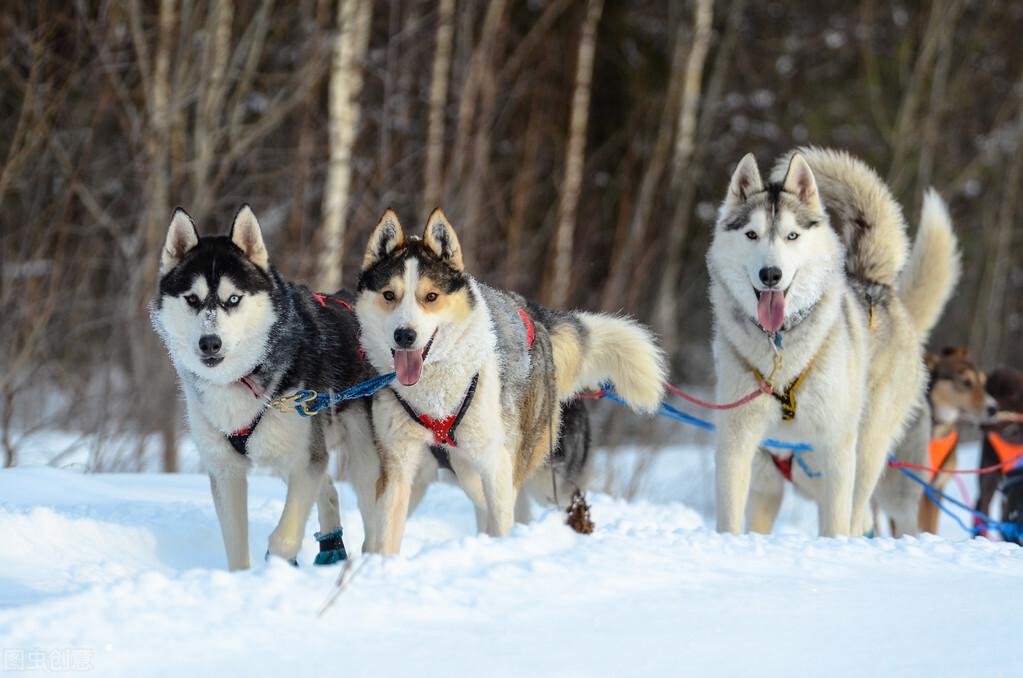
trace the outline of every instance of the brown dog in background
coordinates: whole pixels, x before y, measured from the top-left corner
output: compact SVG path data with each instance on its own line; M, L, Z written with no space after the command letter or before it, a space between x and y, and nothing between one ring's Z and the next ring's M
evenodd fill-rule
M1008 367L999 367L990 374L986 384L986 392L996 401L998 413L1023 413L1023 371ZM996 421L981 427L985 434L983 440L980 467L992 466L1005 461L998 453L987 434L994 433L1010 444L1023 444L1023 423L1012 420L999 421L996 415ZM1004 477L1006 469L1002 468L995 472L981 475L979 479L979 487L980 491L976 506L977 511L987 514L993 497ZM1002 512L1003 520L1010 512L1011 506L1003 505Z
M930 466L942 469L954 469L957 465L957 424L961 421L979 423L994 414L994 403L985 390L986 376L971 359L967 347L947 347L938 355L927 353L925 359L930 374L928 397L932 420ZM921 532L937 533L940 515L940 507L925 494L921 499L919 514L919 527ZM930 480L940 490L944 491L950 475L940 473Z

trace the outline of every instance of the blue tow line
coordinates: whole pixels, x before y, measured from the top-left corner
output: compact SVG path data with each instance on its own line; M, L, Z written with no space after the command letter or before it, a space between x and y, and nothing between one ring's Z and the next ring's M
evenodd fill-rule
M994 520L987 515L957 500L907 469L900 466L895 466L898 470L911 479L922 486L927 497L938 506L940 510L951 518L963 529L975 537L985 529L993 529L999 532L1004 539L1014 541L1019 539L1023 533L1023 527L1014 523ZM943 499L973 515L982 524L976 527L966 525L961 518L944 505L939 499ZM894 455L889 460L894 461Z
M395 373L391 372L362 382L342 391L324 393L303 389L281 397L274 401L278 408L287 411L293 410L304 417L313 416L344 401L358 399L370 396L385 388L395 377Z
M812 470L802 454L813 450L811 445L804 443L794 443L771 439L765 439L761 441L761 445L778 449L782 449L791 451L798 464L807 476L811 478L821 477L821 472ZM699 428L710 431L716 430L715 424L684 412L666 403L660 402L658 410L658 415ZM609 383L601 391L599 397L609 399L619 404L628 405L625 401L612 391L612 387Z
M313 416L344 401L371 396L385 387L394 379L396 373L392 372L366 381L339 392L321 393L311 390L298 390L275 401L276 406L280 409L288 411L292 410L305 417ZM798 464L807 476L811 478L821 477L821 473L812 469L803 457L803 453L812 451L813 447L805 443L793 443L772 439L766 439L760 442L764 446L791 451ZM716 426L712 423L684 412L666 403L660 402L657 414L661 416L702 429L710 431L716 430ZM613 385L606 383L598 396L624 405L628 404L613 392Z

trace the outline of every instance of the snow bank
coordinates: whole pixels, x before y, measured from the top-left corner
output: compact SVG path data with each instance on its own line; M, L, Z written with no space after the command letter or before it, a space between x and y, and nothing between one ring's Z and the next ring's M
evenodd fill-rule
M255 476L250 483L251 551L257 568L237 575L222 571L222 547L205 476L85 475L45 468L23 468L0 472L0 668L39 676L35 668L87 668L101 676L264 675L414 676L777 675L1015 675L1011 653L997 651L1015 639L1023 569L1023 550L983 540L952 542L940 538L823 540L790 531L774 537L717 535L705 527L706 517L682 505L593 497L594 535L576 536L553 511L501 541L475 535L473 512L457 488L435 484L409 524L403 557L367 558L346 593L321 618L316 615L339 569L309 567L317 549L309 536L295 569L279 561L261 563L266 540L282 507L284 488L276 479ZM362 536L353 494L341 486L347 543L357 552Z

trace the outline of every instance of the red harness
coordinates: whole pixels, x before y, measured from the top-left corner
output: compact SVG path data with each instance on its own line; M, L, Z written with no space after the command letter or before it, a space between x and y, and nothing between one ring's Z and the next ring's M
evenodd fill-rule
M527 347L530 348L533 346L535 338L535 330L533 322L523 308L519 307L517 310L522 320L526 330L526 339Z
M433 446L446 445L452 447L458 447L455 432L466 413L474 397L480 374L476 373L472 379L460 406L455 414L439 419L423 414L418 413L395 391L391 389L399 403L410 417L414 421L430 431L433 435ZM518 312L525 328L527 348L531 348L535 340L535 328L532 320L522 307L518 307Z
M771 459L775 466L785 479L790 482L793 482L792 471L792 466L793 456L783 457L771 453L770 455Z
M354 313L353 307L347 302L339 298L332 295L317 293L313 292L313 296L319 303L323 307L327 307L326 301L329 300L334 302L340 305L350 312Z

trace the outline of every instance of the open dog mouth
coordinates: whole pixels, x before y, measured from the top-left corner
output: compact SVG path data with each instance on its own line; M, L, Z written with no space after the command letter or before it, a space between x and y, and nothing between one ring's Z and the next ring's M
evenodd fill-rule
M201 359L201 361L205 366L210 368L214 367L219 364L225 359L221 356L219 357L209 357Z
M406 386L416 385L421 376L423 365L436 336L437 330L435 330L429 341L423 348L412 350L402 350L392 349L392 353L396 375L400 383Z
M757 300L757 307L758 323L766 332L773 333L781 329L784 322L785 310L785 297L787 290L779 290L769 289L761 290L753 287Z

